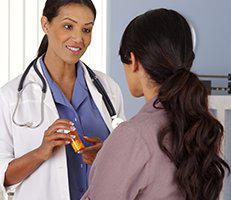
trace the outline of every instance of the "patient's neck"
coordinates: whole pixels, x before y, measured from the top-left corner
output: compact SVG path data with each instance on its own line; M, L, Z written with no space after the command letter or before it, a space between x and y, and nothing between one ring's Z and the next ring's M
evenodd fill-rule
M143 88L143 93L146 100L147 101L151 100L152 99L157 96L158 96L159 92L159 90L160 86L158 84L152 83L148 82L150 83L145 84L145 86Z

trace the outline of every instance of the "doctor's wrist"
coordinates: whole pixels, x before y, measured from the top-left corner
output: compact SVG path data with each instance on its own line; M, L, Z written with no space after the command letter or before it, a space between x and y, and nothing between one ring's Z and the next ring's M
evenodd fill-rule
M40 162L44 162L48 160L50 158L46 156L43 151L39 146L37 149L36 148L34 152L36 157Z

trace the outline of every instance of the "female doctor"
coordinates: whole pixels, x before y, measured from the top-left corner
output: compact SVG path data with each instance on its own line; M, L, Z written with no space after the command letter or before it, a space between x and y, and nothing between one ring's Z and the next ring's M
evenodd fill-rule
M79 200L88 187L88 177L89 169L97 153L102 146L102 142L106 139L112 130L111 118L100 93L96 88L92 81L86 66L79 60L86 50L91 41L91 34L96 15L96 10L91 0L47 0L45 6L41 20L42 28L46 34L40 46L36 60L26 76L20 76L10 82L0 89L0 123L1 127L0 138L0 179L1 189L6 192L12 188L15 192L13 199L22 200L70 200ZM117 116L124 119L122 97L119 86L110 78L104 74L95 71L96 76L100 81L113 105ZM59 133L66 130L76 130L87 147L80 154L76 154L69 143L71 139L71 135ZM18 87L24 78L22 96L17 94ZM44 100L40 98L46 89L43 84L47 85L47 91Z

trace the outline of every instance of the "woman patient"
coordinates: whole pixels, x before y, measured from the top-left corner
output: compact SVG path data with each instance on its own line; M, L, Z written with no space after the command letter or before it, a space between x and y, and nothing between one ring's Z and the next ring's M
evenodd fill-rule
M206 89L196 75L190 71L194 58L192 39L190 28L185 18L175 11L163 9L149 11L135 18L127 27L122 38L119 54L123 63L128 84L131 94L136 97L144 96L147 101L137 115L117 128L104 144L93 165L90 176L90 187L82 199L101 200L131 200L135 199L144 200L217 200L221 191L226 170L230 171L228 164L219 156L221 142L223 134L223 127L210 113L208 109L208 98Z

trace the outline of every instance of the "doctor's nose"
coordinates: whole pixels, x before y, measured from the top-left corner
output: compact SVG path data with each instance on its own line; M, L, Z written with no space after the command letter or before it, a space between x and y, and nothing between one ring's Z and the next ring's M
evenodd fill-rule
M83 43L84 41L84 39L83 34L81 30L76 30L78 31L74 31L72 34L72 38L74 42L75 41L77 43Z

